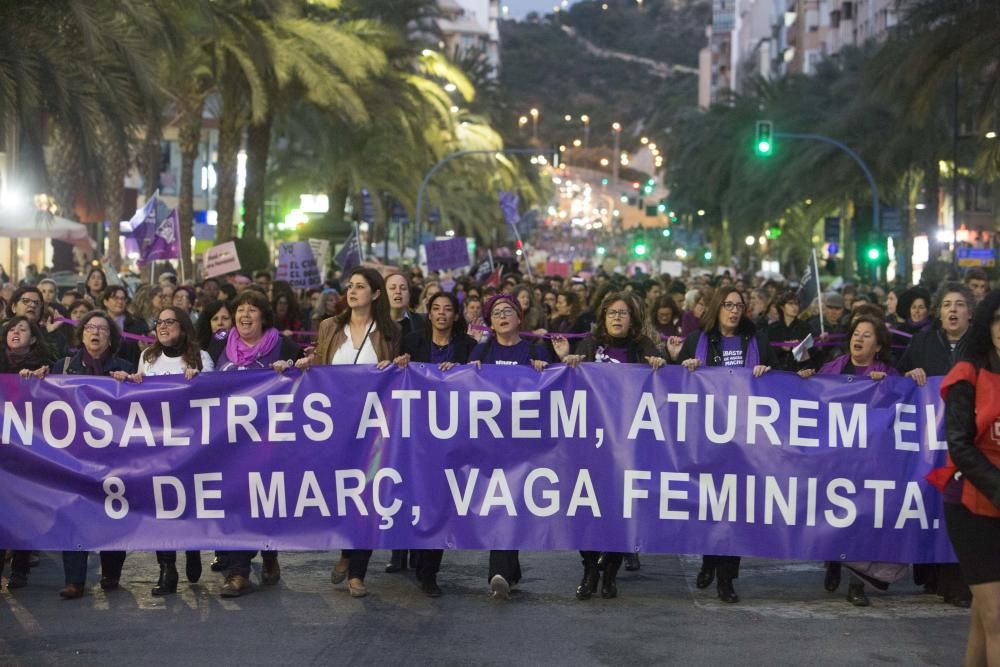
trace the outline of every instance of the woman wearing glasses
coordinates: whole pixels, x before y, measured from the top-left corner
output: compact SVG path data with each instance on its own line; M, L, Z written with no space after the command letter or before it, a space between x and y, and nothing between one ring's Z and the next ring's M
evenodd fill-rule
M755 377L761 377L777 364L775 356L766 336L757 329L746 313L747 307L742 295L735 286L719 287L701 320L702 330L691 333L681 344L680 339L669 339L667 346L670 357L692 372L703 366L751 368ZM717 596L725 602L734 603L740 601L732 583L739 575L740 556L705 555L696 582L697 588L706 589L717 576Z
M136 370L129 361L113 355L120 342L120 333L113 318L103 311L91 311L81 317L77 326L77 337L82 346L76 354L55 363L50 371L55 374L110 376L121 382ZM88 551L63 551L63 558L66 586L58 593L65 599L75 599L84 596L87 569ZM100 585L104 591L117 590L126 555L125 551L101 551L100 555L101 569Z
M580 341L575 354L569 354L570 346L566 338L553 339L553 345L561 360L571 367L577 366L580 362L648 364L655 370L666 364L666 360L659 355L655 343L647 336L643 334L644 318L640 301L623 292L612 292L603 299L597 313L597 328L595 333ZM581 551L584 570L583 578L576 590L576 597L581 600L590 599L597 589L602 569L604 574L600 597L607 599L617 597L616 576L626 554L609 552L602 555L600 551Z
M347 283L347 309L338 315L323 320L320 326L314 353L298 361L295 366L304 371L314 365L375 364L379 368L385 368L399 355L401 331L399 326L392 320L384 279L375 269L357 266L350 274ZM331 574L332 584L341 584L346 578L351 597L359 598L368 595L364 580L372 553L372 549L344 549Z
M479 368L483 364L512 365L528 365L540 372L552 360L545 346L533 344L520 336L523 315L521 305L513 295L502 293L491 297L486 306L486 322L493 332L493 336L474 347L469 360ZM511 585L518 583L521 577L518 550L490 550L488 579L492 597L496 599L508 599ZM510 536L499 535L497 539L502 540Z
M141 383L144 377L183 374L189 380L202 371L212 371L215 365L208 353L199 349L194 327L187 313L181 309L165 308L158 313L153 323L156 341L141 354L138 373L128 376L132 382ZM179 577L176 567L176 551L156 551L160 572L158 582L152 590L152 596L162 596L176 593ZM203 570L199 551L187 551L185 572L189 582L197 583Z

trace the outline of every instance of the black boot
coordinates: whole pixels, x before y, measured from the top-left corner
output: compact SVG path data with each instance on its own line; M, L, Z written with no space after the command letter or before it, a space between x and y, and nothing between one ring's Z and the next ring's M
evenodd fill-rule
M636 571L640 570L641 566L638 552L630 552L625 554L624 559L625 567L626 571Z
M152 590L152 596L163 596L176 593L179 578L178 572L174 563L161 563L159 579L157 585Z
M617 594L616 576L621 562L616 559L610 559L605 562L603 579L601 589L601 597L605 599L615 598Z
M824 583L825 590L832 593L837 591L841 582L841 572L842 568L840 563L836 562L827 562Z
M708 567L703 564L702 568L699 572L696 579L696 586L700 589L704 589L711 585L715 578L715 571L713 567Z
M847 595L847 599L853 606L864 607L870 606L870 601L865 592L864 585L863 583L850 583Z
M392 550L390 561L385 567L385 572L390 573L394 573L404 571L407 569L407 550Z
M217 551L214 559L210 566L211 571L216 572L226 572L229 568L229 561Z
M597 590L600 577L600 571L596 563L589 563L584 560L584 574L580 584L576 591L576 595L577 599L582 600L590 599L593 594Z
M739 601L739 597L735 591L732 579L724 578L720 576L717 585L717 591L719 599L728 603L735 603Z
M185 551L186 565L185 569L187 578L190 583L197 583L201 577L203 569L200 555L200 551Z

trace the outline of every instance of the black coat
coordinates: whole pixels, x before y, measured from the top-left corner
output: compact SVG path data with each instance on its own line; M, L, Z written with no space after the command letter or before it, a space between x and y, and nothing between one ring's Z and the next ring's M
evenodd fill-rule
M943 331L938 325L915 335L896 366L901 375L918 368L923 369L928 376L945 376L957 362L961 359L967 343L967 335L962 337L958 342L953 351Z
M425 363L430 362L432 342L423 329L413 332L403 338L402 353L410 355L412 361ZM467 363L472 350L478 343L464 331L452 337L452 362L462 364Z
M403 338L414 332L418 332L422 334L425 330L426 320L426 316L412 311L408 311L407 316L396 323L399 324Z
M769 341L774 342L799 341L803 340L811 333L809 325L805 321L797 319L789 327L785 322L783 317L767 326L766 330ZM791 347L777 347L774 352L777 359L777 369L796 372L801 366L794 358Z

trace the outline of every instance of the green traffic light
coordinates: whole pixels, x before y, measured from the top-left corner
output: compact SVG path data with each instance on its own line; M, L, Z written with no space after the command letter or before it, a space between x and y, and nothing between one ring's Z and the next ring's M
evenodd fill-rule
M633 251L635 255L640 257L645 256L648 250L647 246L643 243L639 242L633 247Z
M868 260L877 261L880 257L880 250L877 248L870 248L867 253Z
M607 251L605 247L603 246L597 246L596 251L598 255L605 255Z
M665 213L667 209L665 204L659 204L657 207L657 211L660 213Z
M665 237L670 237L671 233L670 228L666 228L662 230L662 236Z
M713 253L710 251L705 251L703 256L706 261L710 261L713 257Z
M761 140L757 145L757 152L762 155L767 155L771 153L772 146L770 142L765 140Z

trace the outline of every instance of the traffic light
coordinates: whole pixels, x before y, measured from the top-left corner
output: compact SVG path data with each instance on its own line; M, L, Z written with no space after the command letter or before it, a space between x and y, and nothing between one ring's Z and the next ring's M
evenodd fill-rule
M661 233L663 237L668 238L669 238L671 234L671 230L668 228L664 228Z
M644 257L648 252L649 248L644 240L639 241L635 242L632 249L633 253L636 257Z
M867 249L866 255L869 260L873 262L877 262L881 257L881 251L878 247L872 246Z
M756 121L756 127L754 148L757 155L763 157L770 156L773 152L773 122L769 121Z
M706 250L703 255L705 261L709 261L713 259L713 254L710 250Z
M607 178L602 178L602 186L607 186L609 182L609 179Z

